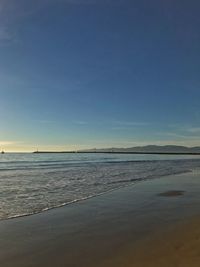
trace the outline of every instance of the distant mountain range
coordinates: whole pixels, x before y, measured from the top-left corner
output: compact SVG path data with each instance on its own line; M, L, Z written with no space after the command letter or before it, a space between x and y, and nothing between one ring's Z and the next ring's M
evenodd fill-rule
M200 147L188 147L184 146L168 145L163 146L153 145L149 145L145 146L139 146L127 148L108 148L98 149L94 148L94 149L81 150L77 151L82 153L84 152L88 152L93 153L91 152L104 153L136 153L161 154L200 154Z
M153 145L149 145L145 146L139 146L127 148L109 148L95 149L97 148L81 150L73 151L36 151L32 153L118 153L137 154L195 154L200 155L200 147L188 147L184 146L168 145L163 146Z

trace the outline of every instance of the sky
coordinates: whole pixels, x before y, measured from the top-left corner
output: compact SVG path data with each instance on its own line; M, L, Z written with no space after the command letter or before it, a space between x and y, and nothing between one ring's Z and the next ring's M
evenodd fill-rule
M5 0L0 0L0 148L9 151L58 150L69 150L89 148L112 147L127 147L151 144L163 145L168 144L192 146L200 146L200 49L200 2L196 0L150 0Z

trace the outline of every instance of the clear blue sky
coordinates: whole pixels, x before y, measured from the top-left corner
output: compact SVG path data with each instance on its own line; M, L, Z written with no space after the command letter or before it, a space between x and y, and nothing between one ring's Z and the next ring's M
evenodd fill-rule
M200 49L200 2L193 0L189 1L179 0L137 0L133 1L123 0L0 0L0 146L8 151L31 151L36 149L57 150L66 150L90 147L125 147L149 144L157 144L200 145Z

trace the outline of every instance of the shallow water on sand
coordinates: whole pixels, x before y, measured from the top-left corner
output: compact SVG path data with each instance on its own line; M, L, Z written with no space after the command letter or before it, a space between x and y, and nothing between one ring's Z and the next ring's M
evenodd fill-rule
M111 190L134 183L167 175L190 171L200 167L200 156L180 156L158 155L131 155L109 154L20 154L14 153L8 154L0 155L0 219L4 219L37 213L52 208L57 207L104 193Z

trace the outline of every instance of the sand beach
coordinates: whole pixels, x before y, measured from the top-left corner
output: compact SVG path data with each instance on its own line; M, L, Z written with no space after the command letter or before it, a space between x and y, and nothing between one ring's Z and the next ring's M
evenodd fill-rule
M50 267L57 266L62 267L105 266L137 267L178 266L199 266L200 260L200 214L199 210L200 202L200 172L194 172L169 176L142 182L110 192L96 197L38 214L30 216L0 221L0 266L7 267Z

